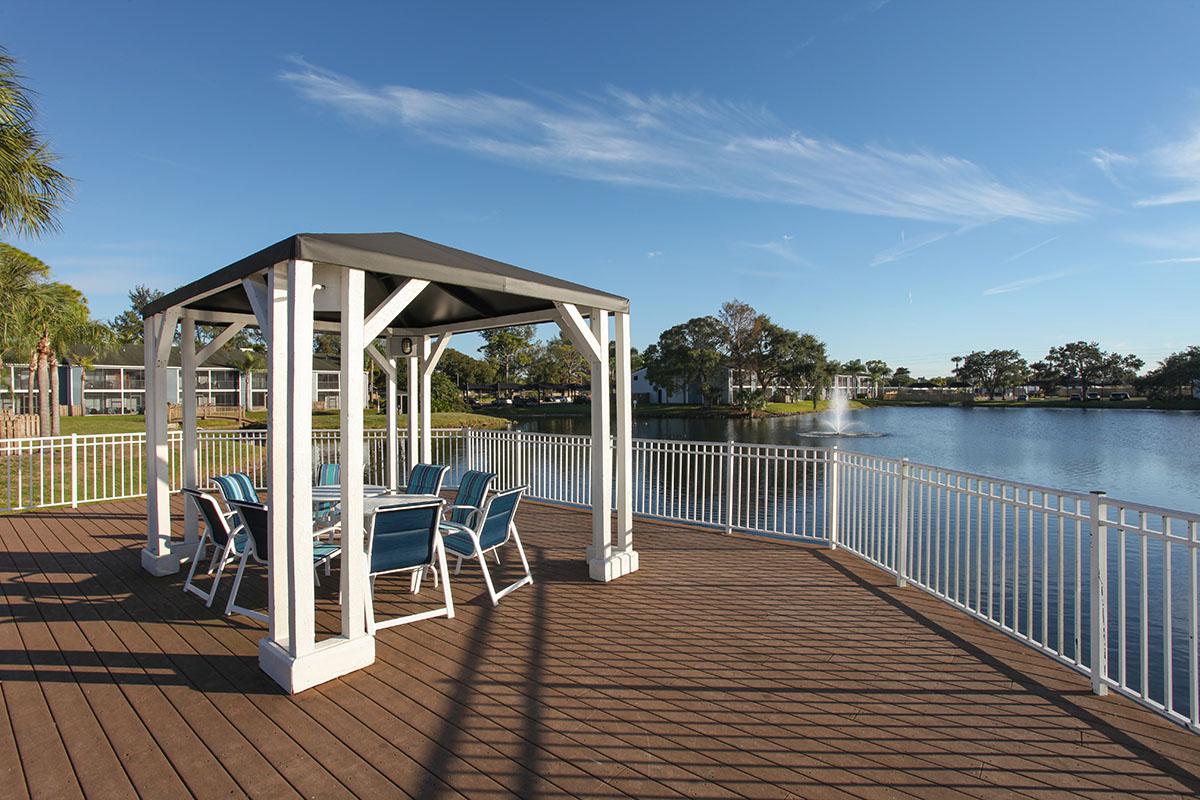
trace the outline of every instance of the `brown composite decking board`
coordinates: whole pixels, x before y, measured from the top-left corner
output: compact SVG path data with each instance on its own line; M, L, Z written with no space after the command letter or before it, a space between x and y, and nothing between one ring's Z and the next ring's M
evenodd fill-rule
M140 568L145 502L132 501L0 518L0 797L346 796L464 798L604 797L608 798L1189 797L1200 794L1200 739L1121 697L1095 698L1085 678L917 590L896 588L890 577L843 552L714 533L694 527L639 520L635 529L643 570L606 586L589 581L581 553L591 530L587 514L527 502L519 520L536 580L491 608L472 562L453 581L457 616L381 631L374 666L295 697L284 696L257 667L258 623L220 616L232 576L226 578L212 610L181 590L182 576L153 579ZM400 613L436 599L429 586L414 599L404 579L379 581L376 611ZM337 625L336 574L318 590L318 629L327 635ZM248 578L246 602L264 603L260 573ZM514 558L506 556L500 575L512 579Z

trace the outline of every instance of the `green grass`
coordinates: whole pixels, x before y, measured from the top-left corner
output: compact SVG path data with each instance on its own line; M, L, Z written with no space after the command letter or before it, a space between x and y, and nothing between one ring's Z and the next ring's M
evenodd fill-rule
M794 414L817 413L827 410L830 404L828 400L819 400L814 408L812 401L804 401L797 403L767 403L764 409L769 415L789 415ZM864 404L852 399L848 404L848 408L852 409L865 408Z
M145 428L144 415L90 415L73 417L61 417L61 429L63 434L99 434L144 432ZM488 429L502 429L508 427L508 421L501 418L479 414L455 412L434 412L431 420L433 428L455 428L468 427ZM321 411L313 413L313 429L338 429L341 415L335 411ZM224 419L199 420L200 429L232 430L238 427L236 421ZM369 412L363 417L366 429L386 427L386 415ZM254 411L246 415L251 424L263 425L266 421L266 411ZM405 415L400 415L400 426L404 427L407 422Z

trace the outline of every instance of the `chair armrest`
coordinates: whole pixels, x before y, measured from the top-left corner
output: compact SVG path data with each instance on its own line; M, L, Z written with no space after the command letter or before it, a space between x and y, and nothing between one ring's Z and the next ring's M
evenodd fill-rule
M454 509L466 509L470 511L467 524L470 528L470 522L474 519L475 515L483 513L480 507L463 504L458 504L454 505L448 505L444 507L447 516L447 518Z

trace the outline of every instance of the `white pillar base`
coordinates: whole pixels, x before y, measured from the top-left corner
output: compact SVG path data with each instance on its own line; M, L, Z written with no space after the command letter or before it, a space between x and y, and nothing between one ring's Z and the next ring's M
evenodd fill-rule
M349 639L337 637L318 642L312 651L293 659L287 651L268 638L261 639L259 643L260 668L291 695L371 665L375 660L375 638L369 635L364 635Z
M186 543L182 541L174 541L168 547L168 551L164 554L160 555L144 548L141 551L141 562L144 569L155 577L160 577L179 573L182 564L188 562L195 551L196 541Z
M621 551L614 551L606 557L593 557L589 547L588 561L590 578L597 581L608 582L637 571L639 567L639 553L632 549Z

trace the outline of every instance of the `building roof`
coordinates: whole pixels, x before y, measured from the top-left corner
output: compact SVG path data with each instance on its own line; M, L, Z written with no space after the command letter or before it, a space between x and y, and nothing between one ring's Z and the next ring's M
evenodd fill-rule
M323 266L350 267L366 271L365 300L367 310L373 309L408 277L432 282L387 326L398 331L433 331L440 327L478 323L481 329L509 323L514 316L527 315L530 321L549 321L556 318L555 302L572 303L585 308L596 307L615 312L628 312L629 302L625 298L402 233L295 234L182 287L145 306L143 316L151 316L177 306L200 311L246 315L253 313L241 280L260 275L279 262L294 259L312 261L319 272ZM316 320L336 323L338 312L318 309Z

